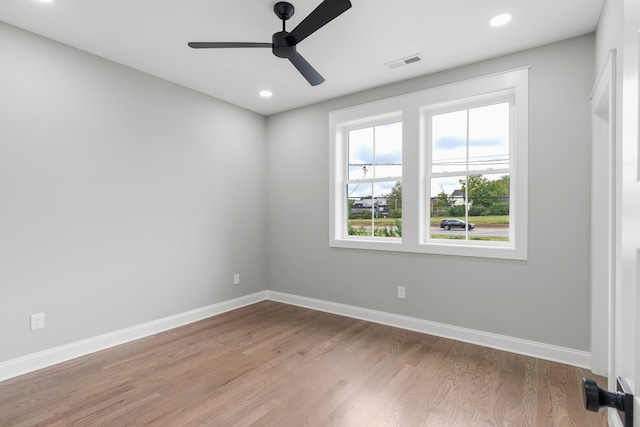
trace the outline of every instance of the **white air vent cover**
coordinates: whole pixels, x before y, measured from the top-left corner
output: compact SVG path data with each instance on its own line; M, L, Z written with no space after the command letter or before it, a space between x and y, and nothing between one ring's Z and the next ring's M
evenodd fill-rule
M421 57L420 54L417 54L390 62L385 64L386 65L390 68L397 68L406 65L421 61Z

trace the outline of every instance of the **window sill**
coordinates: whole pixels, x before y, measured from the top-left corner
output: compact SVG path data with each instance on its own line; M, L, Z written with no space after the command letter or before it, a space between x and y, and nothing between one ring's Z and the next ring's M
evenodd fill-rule
M511 246L500 246L488 245L484 243L462 245L443 242L435 242L416 244L409 244L399 239L390 240L370 239L350 239L335 239L330 242L330 247L348 249L400 252L451 256L485 258L515 260L527 260L527 252L521 248L515 248Z

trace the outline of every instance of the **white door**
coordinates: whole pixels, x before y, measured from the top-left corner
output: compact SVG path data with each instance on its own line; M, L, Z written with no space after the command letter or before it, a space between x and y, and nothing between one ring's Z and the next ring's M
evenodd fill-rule
M640 205L639 120L639 112L640 14L640 0L624 0L624 31L622 51L622 78L620 82L621 109L619 113L621 121L620 150L618 154L618 163L620 178L618 185L619 203L617 238L616 271L615 349L615 375L623 377L627 380L634 395L634 427L640 427L640 340L637 335L640 331L640 317L637 312L640 302ZM615 427L620 425L616 412L610 410L610 424Z

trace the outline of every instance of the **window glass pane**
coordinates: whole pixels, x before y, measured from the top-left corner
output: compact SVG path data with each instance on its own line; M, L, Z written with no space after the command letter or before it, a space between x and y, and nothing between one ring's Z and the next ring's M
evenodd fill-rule
M375 127L375 169L374 178L383 178L398 177L402 176L402 122L396 122Z
M373 176L372 170L374 161L374 132L373 128L367 128L349 131L348 135L348 146L349 158L348 160L349 180L362 179L366 177L369 178Z
M400 182L388 181L390 182L347 184L347 190L348 222L347 226L348 234L354 236L401 237L402 223L401 215L402 209L402 188Z
M401 220L402 216L402 183L403 182L399 181L394 183L393 187L385 192L386 203L387 207L387 215L388 217ZM388 188L388 184L384 186Z
M429 237L438 239L475 240L508 242L510 238L510 174L470 174L466 180L464 176L431 179L430 218ZM468 212L465 212L465 206L468 206Z
M509 166L509 128L510 122L509 107L509 103L491 105L475 108L469 110L469 170L481 170L501 168L505 168Z
M430 184L430 221L429 234L430 238L447 239L466 239L464 231L464 221L466 220L464 188L465 176L455 176L453 177L432 178Z
M347 184L348 227L348 235L371 235L371 223L370 206L368 202L372 200L372 183L359 183L355 184Z
M468 176L469 215L470 221L476 224L475 232L468 237L472 240L481 240L509 242L510 220L510 174L477 174Z
M353 184L347 184L347 196L349 200L359 200L368 198L372 198L372 183L357 183Z
M466 171L467 151L467 110L463 110L442 114L432 115L432 173Z

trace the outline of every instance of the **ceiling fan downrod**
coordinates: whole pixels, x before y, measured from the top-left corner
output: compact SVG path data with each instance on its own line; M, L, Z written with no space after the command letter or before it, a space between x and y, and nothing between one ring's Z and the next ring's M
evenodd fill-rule
M289 34L286 30L286 21L292 17L295 12L295 9L293 5L287 2L279 2L274 5L274 12L278 18L282 20L282 31L272 35L272 51L275 56L288 59L292 58L296 55L297 51L295 44L292 44L287 38Z

